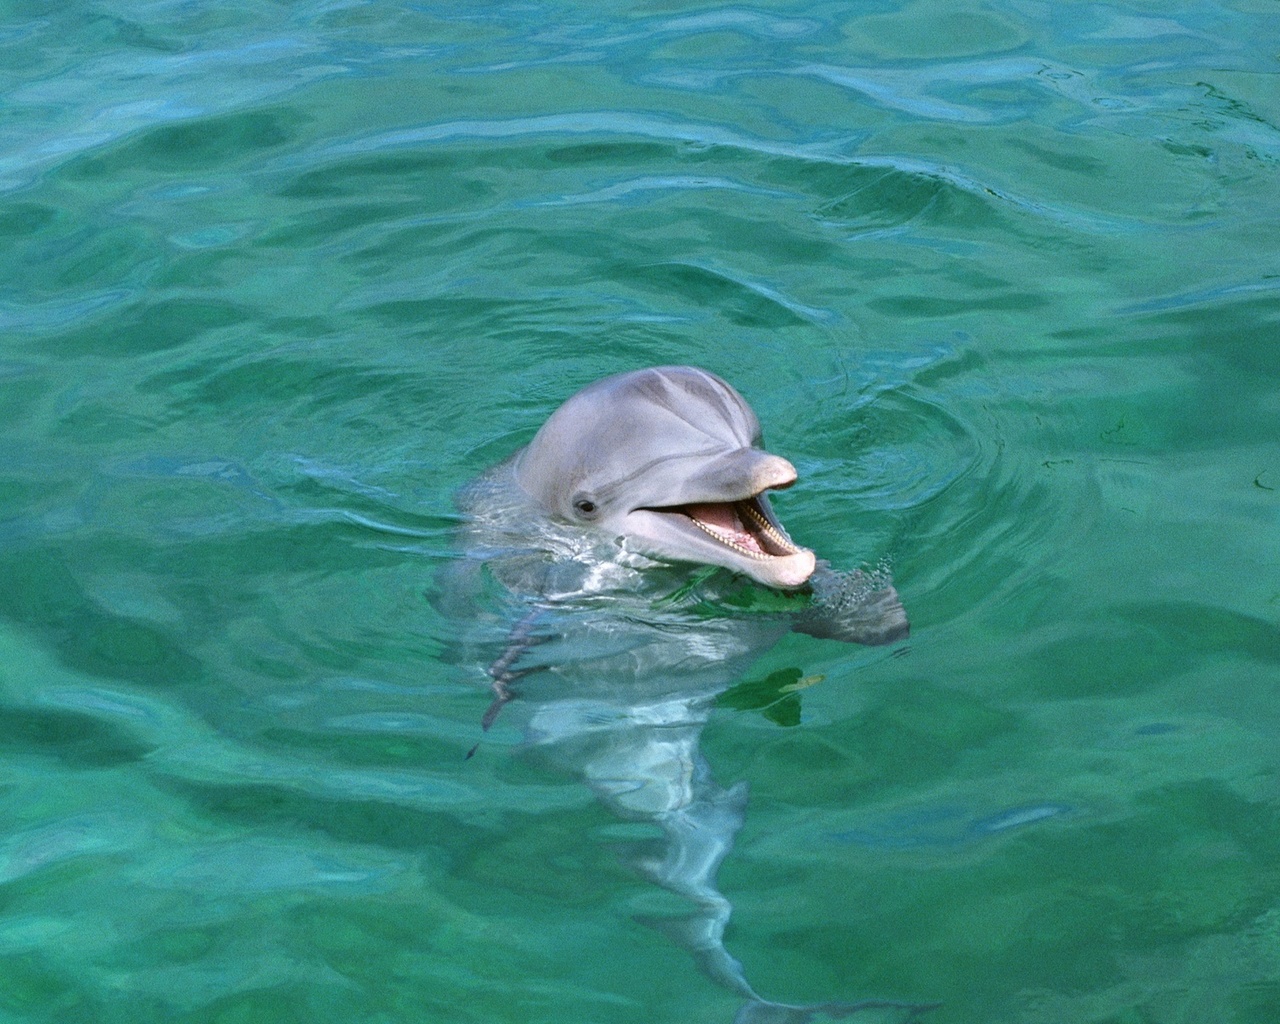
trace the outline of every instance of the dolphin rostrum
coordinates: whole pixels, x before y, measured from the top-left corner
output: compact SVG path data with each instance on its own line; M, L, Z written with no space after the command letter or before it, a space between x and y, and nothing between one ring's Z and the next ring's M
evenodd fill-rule
M495 653L485 658L495 698L482 723L486 729L509 702L533 753L581 778L617 816L655 825L661 838L628 858L636 872L684 898L692 908L688 917L648 921L685 945L705 973L745 1001L735 1020L741 1024L798 1024L819 1014L840 1017L875 1008L899 1021L913 1019L925 1006L873 1000L800 1007L770 1001L757 994L722 941L732 906L716 884L717 872L745 818L746 786L718 787L699 748L699 737L717 697L737 681L753 660L790 629L844 641L881 645L906 638L909 625L895 590L883 575L833 572L789 537L770 506L766 491L793 485L798 474L788 461L761 449L759 421L741 396L721 378L697 368L669 365L612 376L584 388L555 411L528 445L469 485L459 496L462 551L441 591L444 607L468 622L473 638Z

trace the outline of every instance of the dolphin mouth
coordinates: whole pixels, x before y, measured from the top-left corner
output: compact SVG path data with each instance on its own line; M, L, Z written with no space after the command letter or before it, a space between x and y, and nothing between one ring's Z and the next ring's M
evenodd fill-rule
M695 526L711 537L745 556L758 559L789 556L800 553L802 549L785 536L766 513L757 496L730 502L696 503L651 511L678 513L688 517Z
M816 564L813 552L792 542L774 515L764 495L760 493L743 498L716 502L691 502L678 505L640 508L634 511L657 516L662 522L693 539L700 536L704 539L689 553L694 559L737 569L770 586L794 587L804 584L812 574Z

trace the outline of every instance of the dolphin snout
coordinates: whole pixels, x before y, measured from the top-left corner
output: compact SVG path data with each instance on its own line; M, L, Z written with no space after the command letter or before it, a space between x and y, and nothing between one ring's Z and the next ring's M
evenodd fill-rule
M688 496L696 500L713 501L737 500L756 495L766 490L787 488L797 480L797 471L788 460L756 448L740 448L716 457L713 461L700 467L690 482L689 490L697 492Z
M791 462L781 457L767 453L758 453L765 456L757 462L754 468L752 481L757 493L769 489L786 489L796 482L798 474Z

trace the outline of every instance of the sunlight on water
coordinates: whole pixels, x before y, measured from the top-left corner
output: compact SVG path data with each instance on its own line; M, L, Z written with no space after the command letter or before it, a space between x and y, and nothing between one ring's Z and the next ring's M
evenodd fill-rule
M870 1000L848 1019L948 1024L1269 1024L1280 1017L1280 556L1280 265L1280 112L1274 6L1266 2L840 5L137 3L10 6L1 22L6 138L0 157L0 759L5 779L0 856L0 1019L20 1021L740 1021L821 1020ZM739 388L800 481L773 501L790 534L841 572L891 573L912 623L909 641L861 648L791 631L791 599L726 577L659 569L623 598L608 590L530 628L527 683L483 731L497 657L523 607L462 543L458 490L527 441L558 404L590 380L647 365L704 365ZM660 691L619 690L624 665L680 656ZM867 577L839 575L827 612L864 597Z

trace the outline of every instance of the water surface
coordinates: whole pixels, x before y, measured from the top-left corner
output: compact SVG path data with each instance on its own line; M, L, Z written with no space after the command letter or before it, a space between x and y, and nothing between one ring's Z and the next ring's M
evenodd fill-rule
M9 4L1 22L5 140L0 149L0 880L0 1018L16 1021L731 1021L740 1004L639 916L680 909L620 864L615 846L630 834L579 783L523 756L521 735L501 721L470 761L489 693L428 597L452 551L453 491L522 442L569 392L604 374L656 363L694 362L735 382L802 479L776 503L793 534L841 567L889 564L915 627L902 655L788 636L714 714L701 743L719 781L751 784L746 824L719 878L735 909L726 941L759 991L792 1003L876 997L939 1003L937 1024L1270 1022L1280 1017L1280 264L1280 111L1274 5L1257 0L1187 3L573 4L240 3ZM774 675L815 682L778 703L749 699Z

